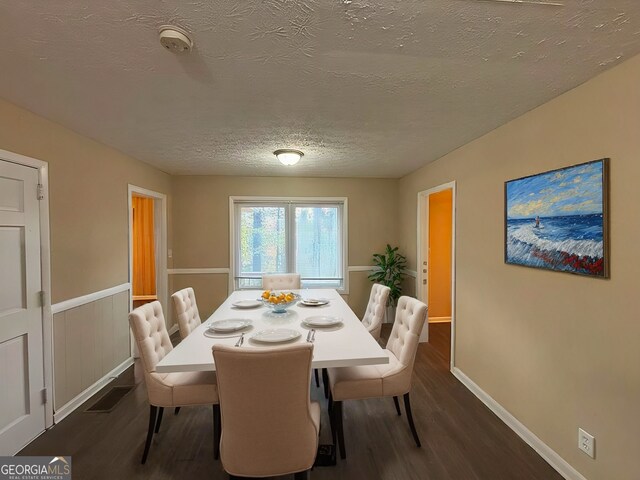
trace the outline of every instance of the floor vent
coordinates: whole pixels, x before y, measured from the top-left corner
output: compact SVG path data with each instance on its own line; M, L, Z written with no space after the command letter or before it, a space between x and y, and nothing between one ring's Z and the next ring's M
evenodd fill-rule
M112 411L120 401L123 398L135 387L133 386L115 386L110 388L108 392L100 398L92 405L85 410L85 412L94 413L107 413Z

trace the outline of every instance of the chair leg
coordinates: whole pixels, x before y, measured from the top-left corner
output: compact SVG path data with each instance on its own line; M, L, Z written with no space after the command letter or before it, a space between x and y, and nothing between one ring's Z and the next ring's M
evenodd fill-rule
M330 425L332 437L332 443L337 450L337 428L335 416L335 410L331 407L333 407L333 400L331 394L328 402L328 409Z
M181 407L175 407L174 411L174 415L178 415L179 412Z
M324 392L325 398L329 398L329 381L328 372L326 368L322 368L322 373Z
M346 451L344 439L343 423L342 406L342 401L333 401L333 407L334 423L335 427L333 430L334 441L334 445L339 446L340 454L341 459L346 459ZM337 436L337 445L335 439L336 434Z
M165 407L159 407L159 410L156 423L155 429L155 433L158 433L160 428L163 416L164 408Z
M150 410L148 431L143 454L141 461L141 464L145 464L149 451L153 435L156 422L158 408L154 405L150 405Z
M329 393L328 402L327 406L330 416L333 408L333 399L331 393Z
M220 408L220 404L213 404L213 414L214 444L214 459L219 459L219 454L221 434L221 427Z
M409 392L404 395L404 403L408 421L413 437L416 443L417 447L421 447L421 443L413 420L410 403Z
M294 476L294 480L308 480L309 478L309 470L305 470L305 471L295 473Z
M397 396L394 396L393 398L396 410L398 416L401 416L401 411L400 409L399 400Z
M318 369L314 369L314 373L316 385L319 389L320 385L319 374Z

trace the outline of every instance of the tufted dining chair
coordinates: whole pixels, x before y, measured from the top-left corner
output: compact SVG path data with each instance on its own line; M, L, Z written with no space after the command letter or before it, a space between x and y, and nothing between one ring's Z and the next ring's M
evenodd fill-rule
M220 447L221 460L225 470L232 477L266 477L295 474L296 480L308 478L308 472L314 464L318 446L320 423L320 405L310 401L309 381L314 344L305 343L271 348L250 348L234 347L217 344L213 346L213 356L217 371L223 432Z
M379 341L386 308L390 292L390 287L379 284L373 284L371 290L367 307L364 315L362 319L362 323L375 340ZM329 397L329 383L327 373L327 369L322 369L324 392L325 398ZM318 379L315 383L319 384Z
M362 322L374 339L379 340L386 307L391 289L387 286L379 284L374 284L371 289L369 300Z
M148 431L141 463L145 464L154 432L158 433L165 407L172 407L202 405L213 405L214 457L218 459L219 453L220 425L220 412L215 372L192 372L158 373L155 369L157 363L173 349L166 327L162 307L157 300L134 309L129 315L129 322L139 351L150 407L150 411Z
M301 285L300 274L290 273L284 274L262 274L262 288L265 290L277 290L300 289Z
M333 368L328 369L328 374L331 393L330 397L332 433L335 445L339 444L341 458L346 458L344 439L342 413L342 401L352 400L376 397L393 397L398 415L400 415L398 396L403 395L406 414L410 429L417 446L421 445L412 415L409 395L414 364L420 335L426 321L427 305L411 297L403 296L398 301L394 324L385 351L389 359L389 364Z
M172 298L177 318L180 335L182 339L186 338L191 332L201 324L201 320L199 314L194 291L192 287L189 287L178 291L173 294Z

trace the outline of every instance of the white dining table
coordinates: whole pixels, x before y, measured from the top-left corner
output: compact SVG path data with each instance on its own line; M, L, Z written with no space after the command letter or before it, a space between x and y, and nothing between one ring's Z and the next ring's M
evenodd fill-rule
M318 306L305 306L299 302L287 309L286 313L278 314L263 305L250 309L237 308L232 305L241 300L257 300L262 292L257 290L242 290L233 292L219 308L205 321L184 339L155 366L158 373L198 371L215 371L211 347L215 344L235 345L239 338L240 333L223 338L210 337L209 327L213 321L231 319L251 319L252 325L245 330L244 348L269 348L269 346L305 342L310 329L302 320L312 316L322 315L342 318L342 324L331 327L315 327L314 349L312 367L321 368L379 364L387 364L389 360L383 349L368 332L354 313L335 289L305 289L292 291L300 294L302 298L327 299L329 304ZM274 328L286 328L300 331L301 335L296 339L285 343L267 344L252 340L252 336L260 331Z

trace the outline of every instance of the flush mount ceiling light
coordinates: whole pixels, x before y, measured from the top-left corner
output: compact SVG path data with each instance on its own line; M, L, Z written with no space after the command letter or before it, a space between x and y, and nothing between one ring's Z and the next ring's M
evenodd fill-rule
M273 152L274 154L283 165L291 166L297 164L300 160L304 153L298 150L292 149L279 149Z

